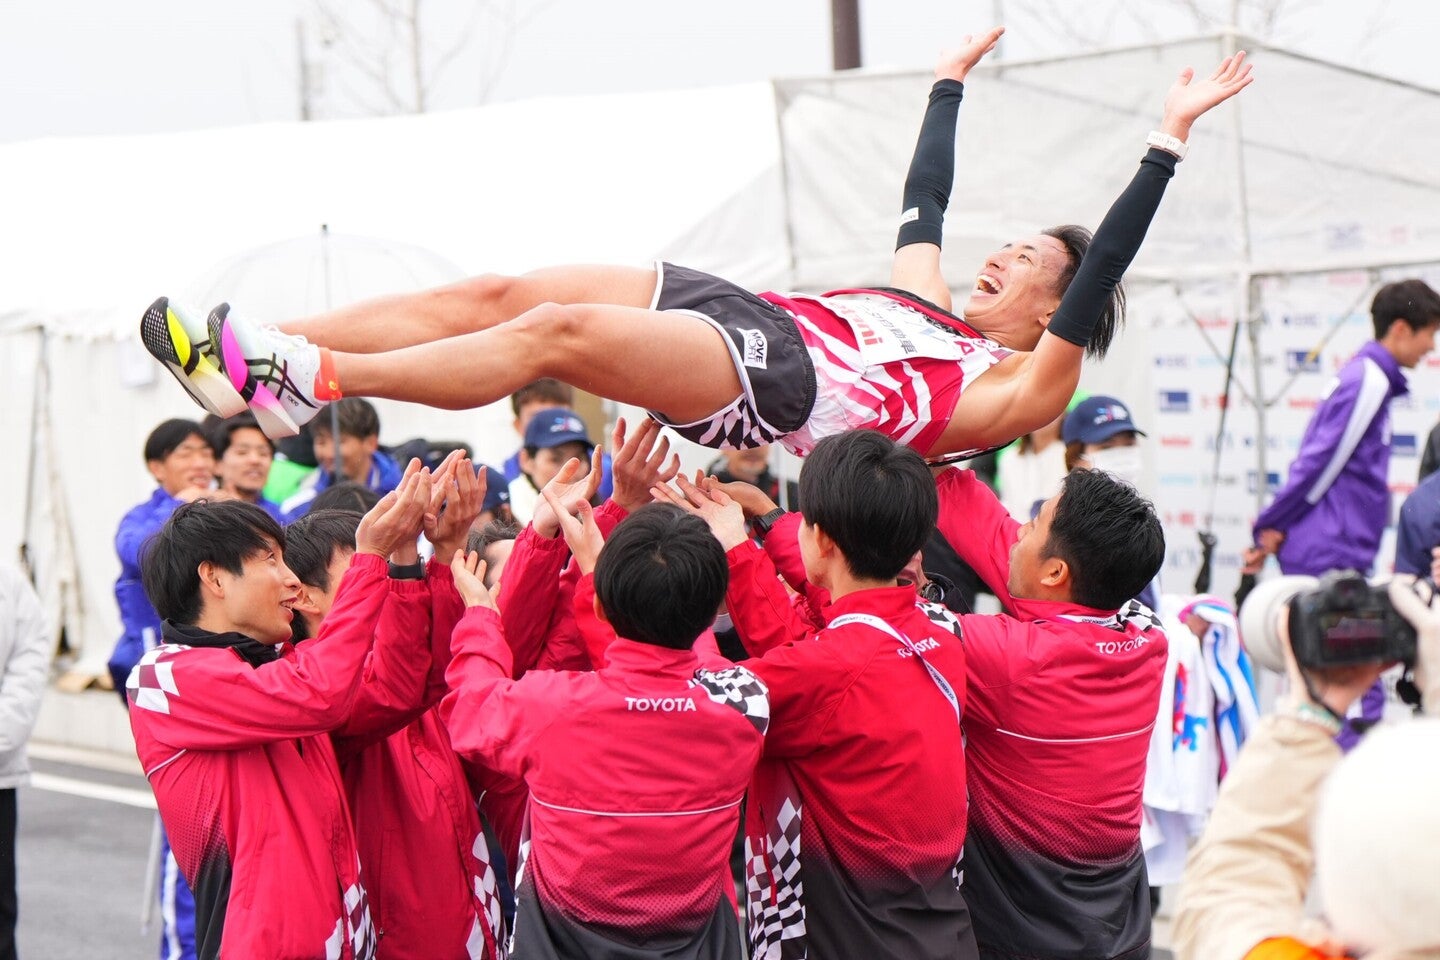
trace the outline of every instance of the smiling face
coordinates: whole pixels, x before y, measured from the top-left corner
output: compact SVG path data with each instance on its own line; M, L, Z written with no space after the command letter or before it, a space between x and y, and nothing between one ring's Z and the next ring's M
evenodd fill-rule
M273 457L272 449L265 435L257 428L244 427L234 430L223 455L218 462L216 470L221 490L233 494L242 499L253 501L257 499L267 480Z
M1069 266L1067 249L1058 239L1044 235L1035 235L1006 246L988 258L975 280L974 286L963 309L964 319L989 337L1014 349L1033 350L1061 297L1060 281Z
M300 597L301 583L284 563L281 545L267 538L266 546L244 558L239 576L208 562L201 565L200 574L205 591L205 607L198 625L215 632L238 632L266 645L274 645L291 639L295 603Z
M195 487L203 490L209 487L212 481L215 462L211 445L197 434L193 434L161 460L147 462L148 469L161 487L172 496L185 489Z

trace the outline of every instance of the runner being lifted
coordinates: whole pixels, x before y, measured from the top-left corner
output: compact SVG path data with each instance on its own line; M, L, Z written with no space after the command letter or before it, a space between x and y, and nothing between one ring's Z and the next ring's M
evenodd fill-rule
M237 316L223 303L205 321L161 297L141 320L144 343L206 408L228 415L245 401L271 436L288 435L340 396L377 396L458 410L497 401L534 379L549 375L609 399L640 406L687 438L711 447L748 447L777 441L802 456L822 437L853 428L875 428L933 458L1002 444L1054 420L1076 389L1083 354L1103 355L1123 318L1122 276L1140 246L1196 119L1251 83L1244 51L1226 58L1205 81L1183 69L1165 97L1162 121L1134 178L1112 207L1093 238L1082 227L1062 226L1008 245L985 260L958 317L940 270L941 227L954 173L955 126L965 78L1004 32L998 27L941 60L906 185L891 289L839 290L823 296L749 292L718 277L663 262L652 268L577 266L548 268L518 277L484 276L421 293L385 297L271 328Z

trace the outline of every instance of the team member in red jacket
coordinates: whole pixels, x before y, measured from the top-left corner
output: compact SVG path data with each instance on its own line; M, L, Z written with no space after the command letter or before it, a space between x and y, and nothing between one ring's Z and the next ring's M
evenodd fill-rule
M137 752L149 779L178 863L195 894L197 957L324 957L328 960L372 960L376 942L335 755L328 734L349 715L388 589L385 556L416 534L429 498L429 471L414 470L366 516L356 536L357 551L321 635L300 649L287 645L300 584L283 562L284 532L263 509L239 501L198 502L180 507L148 546L142 570L147 595L164 621L164 644L147 653L126 682Z
M744 663L771 688L772 721L747 814L747 904L752 958L951 960L975 956L976 947L960 888L962 850L966 833L965 759L960 724L965 702L966 655L954 617L941 607L920 602L912 585L898 583L898 576L935 527L937 504L933 478L920 455L875 431L854 431L820 441L801 469L799 544L809 582L829 593L820 631L800 615L782 588L770 559L747 535L740 506L720 491L710 498L686 482L681 487L728 551L732 580L725 600L733 623L754 659ZM657 495L682 498L657 487Z
M333 737L351 811L377 939L376 960L491 960L502 931L496 879L471 790L434 708L443 692L443 668L449 661L448 642L454 620L440 623L432 635L432 593L455 592L448 567L433 563L423 575L413 541L394 557L392 596L380 618L372 660L386 659L385 695L370 704L362 693L346 724ZM286 558L303 585L296 609L307 627L318 628L330 611L341 575L351 562L358 513L321 510L307 514L287 529ZM468 459L455 459L452 469L437 472L437 491L427 532L430 542L450 556L463 542L483 499L483 489ZM433 674L441 678L438 687L426 684Z
M531 672L512 681L512 660L490 597L471 564L457 556L453 574L469 609L455 633L442 713L459 753L527 783L530 792L528 854L521 871L512 958L645 958L734 960L741 952L727 863L742 798L755 766L769 715L765 686L743 668L706 672L691 647L724 597L725 557L704 524L671 507L652 504L620 523L599 556L595 573L598 611L620 637L608 648L606 664L594 673Z
M939 476L940 529L962 559L973 567L1013 617L963 616L970 701L965 722L970 809L965 888L983 958L1058 960L1132 960L1149 956L1150 904L1139 834L1145 761L1166 659L1167 639L1152 612L1130 599L1153 579L1164 559L1164 534L1152 507L1130 486L1098 471L1073 471L1032 522L1020 526L974 473L950 469Z
M1013 522L990 490L969 471L947 470L938 479L940 531L997 594L1014 616L961 616L967 659L966 739L970 812L964 887L983 957L1072 960L1143 957L1148 954L1150 911L1138 833L1146 748L1165 661L1166 638L1149 611L1126 600L1152 579L1163 559L1163 533L1151 507L1130 487L1094 471L1077 471L1030 525ZM745 512L771 520L764 548L783 575L821 609L829 599L812 584L805 584L796 513L777 518L774 504L732 483L725 489L745 501ZM748 619L742 637L749 646L762 645L795 628L777 615Z

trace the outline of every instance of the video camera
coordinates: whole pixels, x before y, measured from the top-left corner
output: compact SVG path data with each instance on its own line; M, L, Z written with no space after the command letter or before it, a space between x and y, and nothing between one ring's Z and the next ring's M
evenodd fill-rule
M1310 669L1393 661L1414 665L1418 644L1414 628L1393 608L1386 584L1370 584L1354 570L1337 570L1318 578L1307 576L1285 576L1263 582L1253 590L1240 610L1239 628L1247 649L1258 663L1279 673L1286 670L1275 619L1282 605L1289 604L1288 623L1292 649L1299 666Z

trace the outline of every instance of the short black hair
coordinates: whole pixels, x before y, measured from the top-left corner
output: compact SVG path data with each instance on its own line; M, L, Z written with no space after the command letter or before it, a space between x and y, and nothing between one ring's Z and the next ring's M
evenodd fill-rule
M380 428L378 413L373 405L363 398L355 397L347 397L333 403L341 437L350 436L363 440L379 434ZM316 417L309 424L312 436L323 434L327 436L331 434L332 419L328 410Z
M201 563L209 562L237 576L242 574L245 559L272 547L283 550L286 542L285 531L263 508L243 501L199 499L178 507L164 525L141 549L142 585L152 606L161 618L185 625L193 624L200 615L202 604L198 569Z
M510 401L513 413L518 418L522 407L538 401L545 401L549 405L569 408L573 406L574 396L574 388L556 378L539 378L523 386L510 396Z
M888 580L896 577L936 528L938 501L933 477L920 454L873 430L855 430L822 439L803 463L799 480L800 510L807 523L824 531L837 544L854 576L869 580Z
M144 457L146 462L163 461L187 440L193 436L198 437L213 449L213 443L199 423L190 419L175 418L164 421L155 427L148 436L144 445Z
M355 536L363 515L353 511L334 509L311 510L286 528L287 539L284 546L284 558L287 566L304 585L326 591L330 589L329 565L337 549L355 550Z
M242 429L253 429L261 432L273 455L276 448L274 440L264 433L253 414L246 412L224 419L215 417L212 422L207 424L209 441L217 460L223 457L231 444L234 433Z
M1064 560L1069 567L1072 589L1071 598L1075 603L1101 610L1117 610L1144 589L1158 573L1165 559L1165 537L1153 505L1139 494L1134 487L1099 470L1079 468L1066 473L1043 553Z
M1125 320L1126 294L1123 282L1117 282L1104 307L1086 348L1087 355L1094 358L1103 358ZM1067 255L1067 264L1060 277L1059 290L1062 295L1069 287L1093 239L1093 233L1082 225L1066 224L1043 230L1042 235L1058 240L1065 248Z
M472 530L467 537L466 551L481 553L492 544L506 540L516 540L522 531L522 526L512 519L495 518L489 521L478 531Z
M594 573L595 590L606 616L618 637L673 649L690 649L698 635L712 623L728 584L728 567L723 548L703 521L671 504L651 503L635 511L616 527L599 554Z
M1426 283L1418 279L1407 279L1387 284L1378 290L1371 304L1372 320L1376 339L1383 339L1395 322L1403 322L1413 331L1440 325L1440 296Z
M319 510L346 510L363 514L369 512L381 499L380 494L363 484L348 480L331 484L314 497L307 512Z

